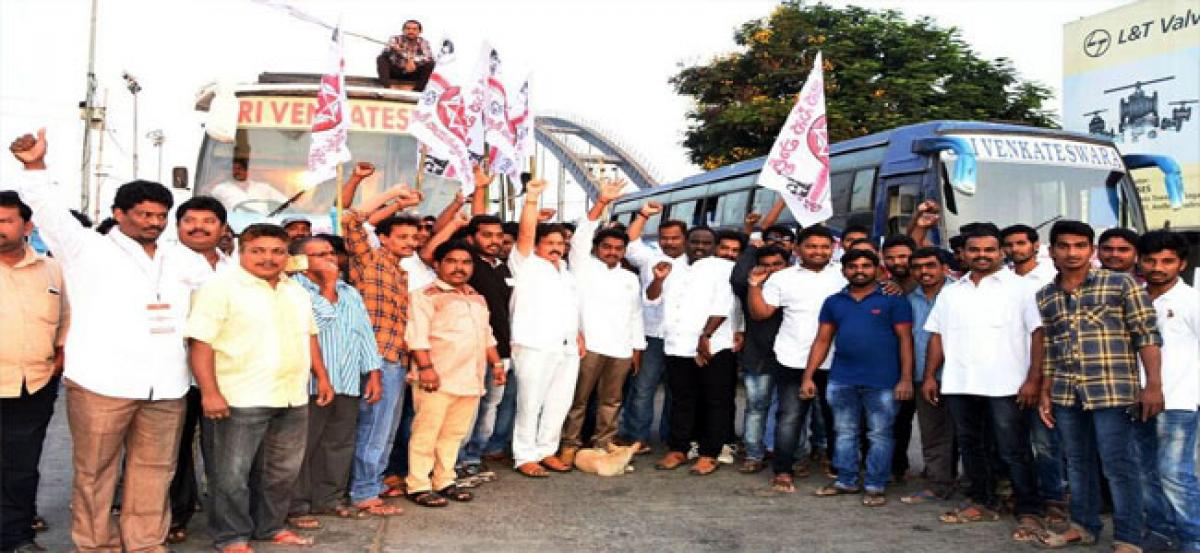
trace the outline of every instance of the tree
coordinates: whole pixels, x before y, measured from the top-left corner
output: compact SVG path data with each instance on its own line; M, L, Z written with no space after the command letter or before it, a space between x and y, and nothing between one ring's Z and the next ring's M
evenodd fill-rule
M834 142L923 121L942 119L999 120L1044 127L1058 127L1042 104L1052 93L1045 85L1020 79L1009 59L982 60L960 37L957 28L940 28L928 16L908 22L896 10L876 11L853 6L840 9L823 4L810 5L794 0L782 3L768 18L747 22L735 33L735 41L743 50L716 58L706 65L686 68L669 80L679 94L691 96L696 103L687 116L691 123L684 142L692 161L708 169L767 154L805 80L818 50L824 53L828 129Z

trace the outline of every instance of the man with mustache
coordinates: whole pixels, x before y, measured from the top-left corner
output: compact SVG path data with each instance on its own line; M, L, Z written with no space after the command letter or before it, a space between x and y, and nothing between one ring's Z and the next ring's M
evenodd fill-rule
M318 329L307 290L283 272L288 256L288 234L272 223L247 226L239 238L239 268L212 279L196 293L185 333L189 340L189 361L200 392L203 412L214 455L205 460L211 464L209 523L215 549L227 553L245 553L252 550L248 540L267 540L280 545L311 545L313 540L294 533L285 527L290 495L302 465L307 435L309 374L317 380L317 406L328 405L334 398L317 339Z
M195 196L176 207L175 215L178 237L181 245L177 247L186 255L195 256L210 272L210 277L236 268L238 264L219 249L219 243L228 228L226 208L216 198L209 196ZM201 413L199 390L193 381L187 392L185 412L175 473L170 486L171 522L167 538L167 543L180 543L187 539L187 526L200 499L193 456L193 442ZM201 436L201 454L208 454L206 438Z
M972 484L967 492L968 502L961 508L941 515L941 521L950 524L998 520L995 484L1001 476L990 471L985 425L991 425L1001 459L1007 467L1015 498L1014 512L1019 524L1011 538L1018 541L1031 541L1042 528L1040 517L1044 514L1044 499L1040 496L1035 478L1027 413L1022 412L1036 403L1036 384L1041 376L1042 322L1027 283L1003 266L999 230L991 223L974 223L964 227L964 255L970 273L942 290L924 326L932 334L928 346L922 393L929 402L937 405L943 396L952 417L966 475Z
M558 450L563 422L570 407L578 373L578 362L586 350L579 329L579 303L576 280L565 264L565 235L561 226L550 224L538 225L540 197L546 186L544 180L534 180L526 185L526 197L521 214L518 238L508 261L515 280L512 301L512 335L514 372L520 384L517 394L513 446L514 466L519 473L531 477L547 477L547 469L562 473L571 470L554 456Z
M74 470L72 539L79 550L161 550L169 521L166 499L175 460L188 384L183 328L192 290L206 277L192 255L186 258L172 248L160 248L158 242L173 202L171 192L161 184L138 180L122 185L115 193L113 211L118 228L104 236L85 229L56 198L45 177L47 143L44 130L17 138L9 148L25 168L19 190L23 201L33 209L33 220L61 263L72 300L72 330L65 343L68 424L72 433ZM122 448L125 462L122 514L116 525L110 516Z
M489 315L486 300L468 285L474 266L471 248L463 241L451 241L437 246L432 256L437 276L435 282L415 292L412 297L410 323L407 328L407 340L417 368L416 376L409 379L413 386L414 416L409 444L409 473L405 483L409 498L417 504L426 507L446 506L449 500L460 502L470 501L474 495L457 487L455 466L460 447L470 431L481 398L485 393L485 373L490 371L493 382L504 385L505 367L496 350L496 341L488 325Z
M0 191L0 314L0 381L0 445L5 459L0 469L0 551L44 551L34 540L36 514L35 503L40 475L38 468L47 429L54 411L62 367L62 347L65 341L70 319L61 266L52 258L37 254L26 241L32 230L32 211L14 191Z
M859 437L861 422L866 421L869 447L865 460L863 505L872 508L886 504L884 493L892 460L892 423L900 402L912 397L912 309L903 297L883 294L877 280L879 260L871 251L851 250L841 257L842 273L849 283L848 288L825 299L820 312L820 326L811 348L800 395L808 400L816 396L817 387L812 377L825 359L834 341L839 345L829 372L826 396L833 410L837 441L833 463L837 473L837 481L815 491L817 496L832 496L858 492L859 454Z
M909 258L916 249L916 242L908 235L894 235L886 238L880 250L880 259L890 281L906 295L918 288L918 282L909 269ZM892 478L895 483L902 483L906 480L910 466L907 452L912 432L912 422L916 412L916 402L912 397L897 401L897 412L894 420L892 432L894 440L893 455L891 462L891 470Z
M1137 264L1138 255L1137 246L1139 237L1135 231L1121 227L1115 227L1104 231L1100 236L1097 242L1097 258L1102 267L1111 271L1133 274Z
M1181 280L1180 275L1187 267L1189 244L1183 235L1167 230L1156 230L1142 235L1138 242L1139 265L1156 312L1158 329L1163 338L1161 370L1164 394L1164 410L1152 418L1136 424L1137 443L1142 465L1142 487L1149 533L1143 545L1144 549L1160 548L1173 540L1181 551L1200 551L1200 491L1195 468L1196 437L1200 399L1200 293Z

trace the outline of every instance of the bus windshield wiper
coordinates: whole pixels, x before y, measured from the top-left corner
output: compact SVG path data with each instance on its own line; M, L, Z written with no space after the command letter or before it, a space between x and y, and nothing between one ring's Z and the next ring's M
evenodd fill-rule
M1062 214L1058 214L1045 221L1034 227L1035 230L1039 230L1046 225L1056 221L1062 218L1063 216Z
M269 213L266 217L273 217L277 215L294 203L300 196L304 194L306 190L302 189L291 197L277 208Z

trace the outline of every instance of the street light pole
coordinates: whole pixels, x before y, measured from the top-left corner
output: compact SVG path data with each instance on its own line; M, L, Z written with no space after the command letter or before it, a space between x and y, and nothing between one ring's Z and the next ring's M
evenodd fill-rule
M94 69L95 63L97 8L97 0L92 0L91 5L89 46L88 55L88 66L85 89L85 98L81 106L81 118L84 123L81 162L80 208L84 214L88 211L91 180L91 138L93 126L98 123L103 126L103 115L101 114L98 122L94 104L96 88L96 81Z
M133 97L133 101L132 164L132 174L134 179L138 179L138 166L139 162L138 155L138 94L142 89L136 78L127 72L122 75L127 84L127 88Z
M165 141L165 135L161 129L155 129L146 134L146 138L150 139L157 152L157 156L158 160L157 165L157 182L161 183L163 182L162 165L163 151L162 147Z

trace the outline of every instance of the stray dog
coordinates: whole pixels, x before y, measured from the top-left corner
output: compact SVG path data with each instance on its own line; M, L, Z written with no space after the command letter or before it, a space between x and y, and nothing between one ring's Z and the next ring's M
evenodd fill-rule
M636 452L641 447L641 443L635 443L625 447L610 445L607 450L598 448L581 449L576 455L574 463L577 468L583 472L605 476L615 476L624 474L628 470L631 460Z

